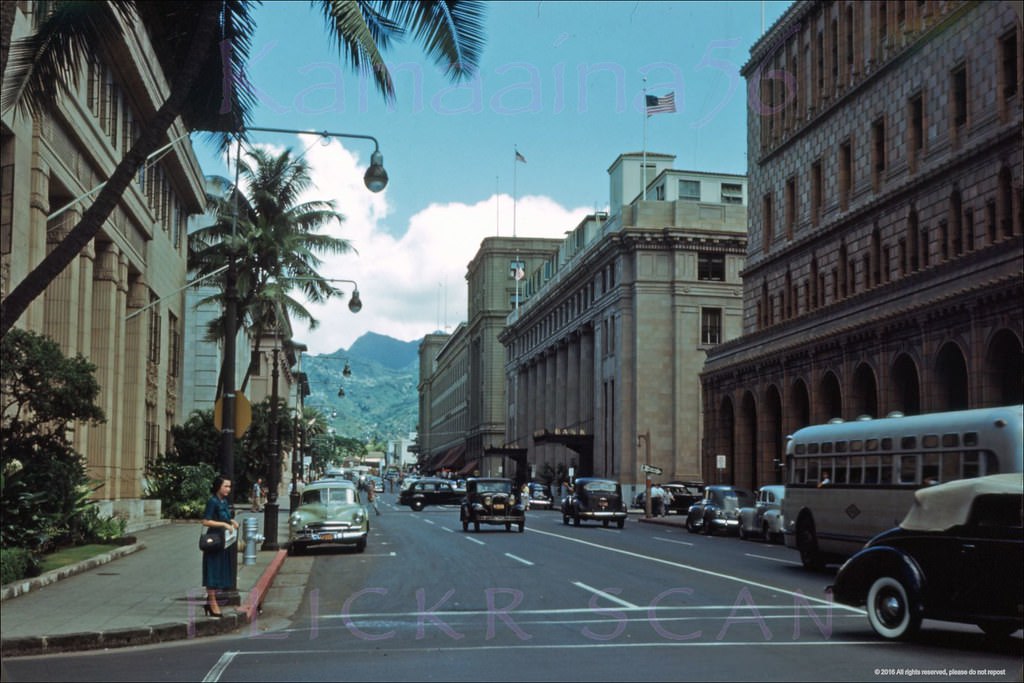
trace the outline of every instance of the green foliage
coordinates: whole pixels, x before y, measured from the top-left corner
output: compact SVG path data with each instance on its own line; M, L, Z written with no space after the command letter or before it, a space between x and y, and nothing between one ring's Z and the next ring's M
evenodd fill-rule
M161 499L163 515L172 518L195 519L201 516L211 492L211 486L217 474L216 468L206 462L193 465L182 465L172 456L164 454L148 465L146 469L147 483L146 498Z
M39 571L39 566L35 557L31 552L23 548L1 548L0 553L0 585L5 585L26 577L38 575Z
M173 452L176 462L182 465L197 465L203 463L207 463L215 468L219 467L219 463L221 443L221 433L214 424L213 410L193 411L184 425L176 425L171 428L173 444Z
M0 456L2 519L0 526L0 546L42 550L54 544L71 540L77 533L78 518L89 510L91 493L84 458L74 450L68 435L77 423L97 424L104 421L103 412L95 403L100 388L94 376L95 367L80 355L74 358L65 357L56 342L40 335L13 328L0 342L0 415L0 442L4 443Z

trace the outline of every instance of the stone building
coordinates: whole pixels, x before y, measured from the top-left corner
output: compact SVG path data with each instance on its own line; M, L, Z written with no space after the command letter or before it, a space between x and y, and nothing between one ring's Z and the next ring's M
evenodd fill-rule
M644 484L643 464L660 468L659 480L701 478L701 391L699 376L708 350L741 333L741 272L746 248L746 179L741 176L674 170L672 155L631 153L619 156L610 168L610 213L598 213L583 219L542 266L528 273L526 297L499 337L506 350L505 365L507 396L506 450L523 453L533 476L571 470L577 476L597 475L616 479L628 488ZM646 175L648 200L642 196Z
M743 284L743 336L711 350L703 375L705 432L703 472L724 481L751 487L780 481L786 435L805 425L899 411L910 414L1022 402L1022 368L1024 243L1022 239L1022 74L1020 4L1003 2L796 2L754 46L742 72L748 83L748 158L750 162L750 230ZM721 455L726 468L715 469Z
M169 145L149 159L97 236L17 321L16 326L53 337L66 355L81 354L97 366L96 377L102 389L97 401L108 419L103 425L75 427L73 446L87 458L89 476L103 484L96 493L103 514L119 513L134 522L159 513L142 503L145 462L167 448L170 427L177 422L181 372L187 223L189 215L202 212L204 205L203 178L180 120L168 130ZM107 179L143 125L168 95L168 86L145 33L125 26L122 39L91 55L83 67L76 91L34 120L13 111L4 112L0 134L0 293L5 297L76 224L98 186ZM32 31L34 3L16 3L13 40Z

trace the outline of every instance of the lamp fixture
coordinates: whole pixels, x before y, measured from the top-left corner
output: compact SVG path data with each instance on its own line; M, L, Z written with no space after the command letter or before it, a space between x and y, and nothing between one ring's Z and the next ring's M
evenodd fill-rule
M362 139L373 141L375 147L370 159L370 163L364 175L364 183L368 190L375 193L381 192L387 186L389 178L387 173L383 166L383 156L379 149L379 143L373 136L358 134L337 133L325 131L308 131L293 129L265 128L261 127L247 127L245 131L255 131L297 134L320 135L325 141L331 137Z
M345 395L345 391L343 387L339 387L338 393L337 396L340 397L344 397Z
M356 288L353 292L348 305L349 308L352 313L358 313L362 308L362 302L360 298L358 289Z
M350 377L352 373L352 372L349 364L347 360L343 369L342 373L344 377Z

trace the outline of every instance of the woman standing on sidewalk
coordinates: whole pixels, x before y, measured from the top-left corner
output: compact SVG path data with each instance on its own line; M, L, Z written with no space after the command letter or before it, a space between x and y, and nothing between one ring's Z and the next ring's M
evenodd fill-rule
M207 503L203 516L202 525L215 529L225 537L224 547L219 551L203 553L202 571L203 575L203 584L207 591L207 603L203 606L206 615L220 618L222 614L216 600L217 589L232 589L231 553L236 551L234 545L238 523L231 518L229 499L232 482L221 475L215 478L212 489L212 494Z

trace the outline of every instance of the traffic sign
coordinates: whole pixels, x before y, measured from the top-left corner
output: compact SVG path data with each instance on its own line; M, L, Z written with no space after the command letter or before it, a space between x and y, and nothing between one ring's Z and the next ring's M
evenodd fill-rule
M652 465L642 464L641 467L642 471L649 474L660 475L663 473L663 469Z
M252 412L251 405L247 398L244 394L238 393L235 397L234 405L235 409L235 437L242 437L252 423ZM215 426L218 430L222 429L222 404L223 398L218 398L215 404L214 413L214 422Z

